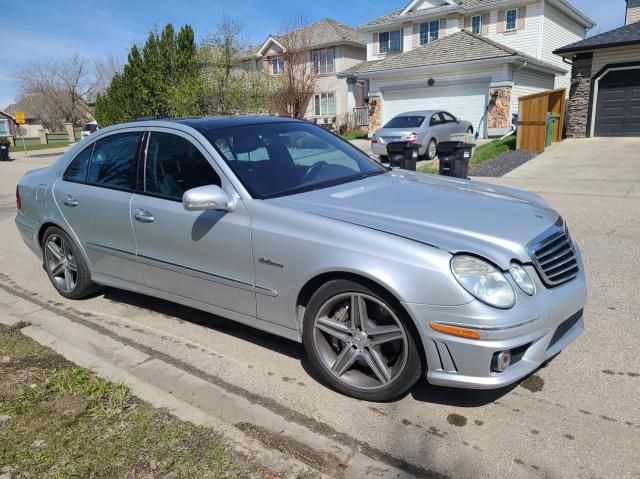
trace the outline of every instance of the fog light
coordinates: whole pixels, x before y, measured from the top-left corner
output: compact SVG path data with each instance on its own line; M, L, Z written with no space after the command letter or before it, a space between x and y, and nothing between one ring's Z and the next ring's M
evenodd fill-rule
M494 355L492 363L492 370L498 372L502 372L510 365L511 359L511 352L507 350Z

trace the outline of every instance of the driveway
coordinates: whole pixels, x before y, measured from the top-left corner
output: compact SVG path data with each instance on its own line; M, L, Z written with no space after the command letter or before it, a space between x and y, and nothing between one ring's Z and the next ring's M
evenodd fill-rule
M344 397L326 388L311 375L301 346L221 318L159 300L112 289L84 301L69 301L56 294L37 260L22 243L13 222L15 214L15 182L24 171L50 164L51 158L29 158L0 164L0 229L3 233L3 247L0 252L0 292L10 296L0 303L0 322L8 313L36 324L39 320L34 310L43 310L54 329L60 316L69 320L77 332L66 330L64 340L79 346L81 326L108 336L108 341L91 341L95 354L111 355L121 365L126 351L171 364L176 379L187 373L199 377L197 387L186 387L182 381L159 383L149 365L138 358L122 367L199 409L218 414L236 427L251 424L289 436L289 431L297 431L299 458L343 458L334 467L351 477L397 477L394 468L420 478L542 477L547 478L640 477L637 446L640 441L640 357L637 353L640 330L640 314L637 303L640 265L640 213L637 196L638 168L630 159L615 160L638 150L638 141L579 140L563 142L499 182L538 191L567 219L573 236L582 247L589 287L585 334L570 347L525 381L498 391L473 391L431 387L422 380L404 399L379 405ZM389 466L369 467L359 474L348 460L358 453L380 460ZM255 408L251 414L228 411L243 403ZM212 386L221 389L217 396L207 393Z
M571 139L555 144L533 160L514 170L501 179L491 181L542 193L569 193L589 195L628 197L640 198L640 138L589 138L587 139Z

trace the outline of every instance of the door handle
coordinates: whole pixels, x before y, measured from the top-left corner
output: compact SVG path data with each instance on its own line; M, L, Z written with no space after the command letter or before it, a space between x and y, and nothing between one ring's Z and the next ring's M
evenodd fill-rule
M136 209L134 212L134 218L138 221L142 223L152 223L155 219L153 215L148 211L143 209Z
M70 195L64 195L63 199L63 203L67 206L71 207L75 207L78 206L78 202L76 198L74 196Z

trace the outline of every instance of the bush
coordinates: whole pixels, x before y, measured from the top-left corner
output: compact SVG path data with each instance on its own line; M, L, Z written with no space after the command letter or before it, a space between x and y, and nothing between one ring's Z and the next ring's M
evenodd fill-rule
M368 139L368 132L366 132L358 130L350 130L352 131L347 131L340 135L345 140L349 141L359 139Z

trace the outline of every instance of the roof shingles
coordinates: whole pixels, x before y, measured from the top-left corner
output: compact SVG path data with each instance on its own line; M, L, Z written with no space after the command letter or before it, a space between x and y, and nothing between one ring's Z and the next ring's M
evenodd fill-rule
M343 73L360 74L418 67L457 63L476 60L517 57L534 64L554 70L562 70L557 67L529 56L483 37L475 35L466 31L461 31L420 47L381 60L364 62L344 71Z
M618 46L634 44L640 44L640 22L638 22L608 31L563 47L554 51L557 54L571 53L581 51L586 51L603 48L608 48Z

